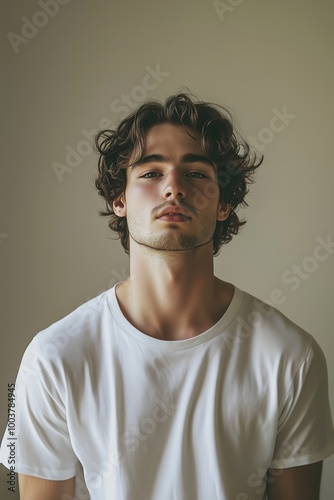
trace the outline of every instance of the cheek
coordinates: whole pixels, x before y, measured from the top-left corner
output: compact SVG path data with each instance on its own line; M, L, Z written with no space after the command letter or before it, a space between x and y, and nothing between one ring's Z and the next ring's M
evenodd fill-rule
M150 213L151 210L160 203L154 190L146 184L141 186L133 184L129 184L126 189L125 193L127 210L128 214L131 213L132 216L135 217L141 213Z
M220 192L218 184L211 180L207 182L194 187L191 189L192 201L194 208L205 210L207 210L211 207L214 211L218 205Z
M209 181L211 182L206 183L204 187L204 193L208 198L212 200L216 199L218 202L220 192L219 187L217 183L213 181Z
M150 200L153 200L157 195L155 190L150 186L148 184L138 185L130 185L127 190L126 195L128 200L135 200L138 205L139 200L144 203L145 201L146 203Z

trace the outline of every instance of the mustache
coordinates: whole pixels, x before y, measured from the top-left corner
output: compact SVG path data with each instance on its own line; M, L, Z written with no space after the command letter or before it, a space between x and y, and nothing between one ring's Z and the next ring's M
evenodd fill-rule
M167 207L173 206L174 207L178 207L181 209L183 209L194 215L198 214L197 213L197 211L192 207L184 203L175 203L169 202L167 201L151 210L151 214L154 215L157 211L157 213Z

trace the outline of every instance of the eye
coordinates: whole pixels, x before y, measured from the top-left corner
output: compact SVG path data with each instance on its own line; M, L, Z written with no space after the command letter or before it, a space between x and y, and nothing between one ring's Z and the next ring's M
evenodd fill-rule
M206 178L208 177L204 174L200 172L191 172L187 175L197 178Z
M159 173L155 171L152 171L148 172L140 176L140 178L153 178L160 174Z

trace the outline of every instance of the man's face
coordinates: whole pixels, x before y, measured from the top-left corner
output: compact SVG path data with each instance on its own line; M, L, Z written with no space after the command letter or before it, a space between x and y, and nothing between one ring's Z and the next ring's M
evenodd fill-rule
M222 207L219 203L219 189L215 167L199 146L199 134L192 130L186 131L183 127L166 123L153 126L147 133L145 157L141 164L127 169L127 183L125 192L114 204L115 213L120 216L126 216L130 235L130 253L134 243L162 251L181 251L188 250L208 244L213 248L212 240L217 220L225 220L229 213L229 207ZM161 161L151 155L160 155Z

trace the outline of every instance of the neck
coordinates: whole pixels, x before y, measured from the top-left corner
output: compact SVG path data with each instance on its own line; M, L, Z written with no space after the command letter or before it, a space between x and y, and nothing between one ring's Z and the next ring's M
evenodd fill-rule
M157 251L137 244L130 252L130 274L129 278L117 286L117 297L123 313L136 328L149 335L166 340L174 340L191 337L208 329L219 320L231 299L233 294L233 286L219 280L214 276L212 243L187 251Z

